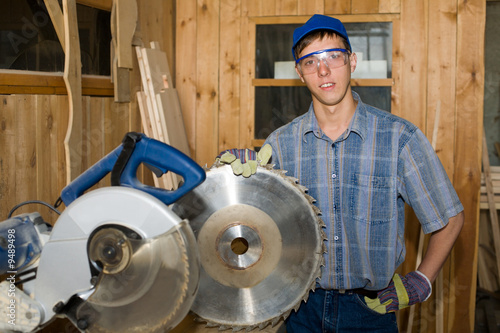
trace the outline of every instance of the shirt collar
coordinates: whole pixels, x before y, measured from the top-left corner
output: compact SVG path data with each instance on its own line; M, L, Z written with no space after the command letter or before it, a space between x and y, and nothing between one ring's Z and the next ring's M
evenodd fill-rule
M356 92L352 91L352 94L355 101L357 101L357 106L354 114L350 124L348 130L346 137L350 135L350 132L353 132L359 135L364 142L367 131L367 114L365 105L362 101L360 97ZM311 132L317 137L320 138L322 137L323 133L319 125L316 117L314 112L313 103L311 103L308 111L305 115L302 129L303 128L302 132L303 140L306 141L305 135Z

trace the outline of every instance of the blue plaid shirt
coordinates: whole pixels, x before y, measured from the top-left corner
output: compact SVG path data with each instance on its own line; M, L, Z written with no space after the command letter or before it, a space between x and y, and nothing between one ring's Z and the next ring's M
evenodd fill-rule
M444 228L449 219L464 209L443 167L425 135L413 124L396 116L363 103L357 94L353 92L353 96L359 102L347 131L333 142L319 127L312 104L308 112L273 132L266 140L273 148L272 164L277 168L287 170L289 175L299 179L299 183L308 188L308 193L316 199L326 226L327 248L320 286L325 289L347 289L364 288L376 291L387 287L397 267L404 261L405 253L404 228L405 224L405 203L409 204L415 212L426 234Z

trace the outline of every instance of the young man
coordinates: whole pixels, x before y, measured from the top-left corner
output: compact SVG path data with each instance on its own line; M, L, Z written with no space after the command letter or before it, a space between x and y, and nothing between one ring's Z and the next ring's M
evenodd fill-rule
M272 163L278 168L288 170L288 175L298 178L316 200L326 226L327 242L326 264L315 292L311 292L307 301L287 319L287 332L398 332L394 311L427 299L431 292L431 285L449 254L463 224L463 208L437 156L423 133L415 126L407 121L363 103L358 95L351 90L350 79L357 62L344 27L340 21L331 17L315 15L304 25L296 29L293 36L293 53L296 60L296 71L311 92L312 102L308 112L272 133L265 142L272 147ZM426 254L417 270L404 276L393 273L404 260L404 206L406 202L413 208L425 233L432 233Z

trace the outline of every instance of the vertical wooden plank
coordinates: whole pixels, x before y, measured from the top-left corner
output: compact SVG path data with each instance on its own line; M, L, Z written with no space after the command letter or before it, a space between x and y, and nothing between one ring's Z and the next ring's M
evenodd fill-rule
M89 161L90 165L92 165L99 161L102 157L106 155L104 148L105 137L104 133L105 107L104 98L93 97L90 102L89 123L88 139L90 148L89 155Z
M16 167L16 160L14 157L17 149L19 149L17 141L16 116L16 95L4 95L1 97L0 112L0 220L6 219L9 212L17 203L15 201L16 185L15 181Z
M220 41L220 75L221 79L219 89L220 98L219 115L219 140L218 151L232 148L239 147L239 142L240 90L240 49L236 46L240 42L241 32L241 9L239 0L221 0L220 11L220 27L221 35L225 35Z
M392 72L393 84L391 90L391 113L398 115L401 115L401 65L402 61L401 52L401 19L395 19L392 23L392 31L393 35L392 46Z
M176 4L177 8L176 13L177 17L176 38L178 42L176 44L176 59L178 59L176 66L176 85L182 110L184 122L186 129L191 156L195 156L194 152L196 148L196 109L197 53L197 24L196 20L197 14L196 0L177 0Z
M276 15L276 0L243 0L243 16L253 17L258 16L272 16Z
M197 5L197 68L197 97L196 108L197 112L196 123L196 156L195 160L202 165L206 164L211 165L218 153L218 131L219 127L218 120L219 96L218 92L219 82L219 73L218 69L219 63L219 14L220 0L198 0Z
M276 10L275 15L297 15L298 10L297 5L298 7L298 0L276 0Z
M467 331L472 333L474 326L475 304L477 273L478 227L480 177L481 175L481 143L483 127L484 69L484 39L486 2L479 0L458 0L457 23L456 102L456 112L454 184L465 210L465 223L453 252L455 272L455 278L452 282L451 291L454 295L454 302L449 303L449 332Z
M410 121L426 133L426 118L427 62L428 37L427 10L429 0L420 1L402 0L401 5L400 40L400 74L400 85L399 89L400 99L399 109L394 111L398 115ZM420 224L411 208L406 208L405 239L407 252L405 261L400 268L403 274L415 270L415 263L417 259L418 240L415 236L420 234ZM398 312L398 323L403 327L407 327L408 308ZM416 313L419 317L421 306L417 305ZM426 325L426 322L419 321L417 325Z
M298 0L297 3L297 14L300 15L304 15L323 14L325 10L325 7L324 0Z
M17 139L15 143L16 150L11 158L15 158L14 176L16 189L14 196L16 204L29 200L35 200L37 195L36 182L37 171L36 140L36 100L35 95L16 95L16 104L15 125ZM34 207L27 205L16 210L15 215L23 213L29 213L38 207Z
M346 14L350 14L351 12L351 0L324 0L324 7L325 15Z
M401 9L401 0L379 0L379 7L378 12L381 13L399 13Z
M457 40L456 36L457 28L457 16L456 0L443 0L438 2L429 2L429 40L434 45L439 45L439 47L429 47L428 65L427 122L427 128L431 130L434 126L435 113L439 105L441 115L440 119L437 142L436 151L447 172L448 176L453 180L454 151L450 148L454 146L455 112L455 99L456 89L455 85L456 75L455 71L456 61L456 52ZM430 138L430 132L426 134Z
M351 13L354 14L378 13L379 9L379 0L351 0Z
M69 103L67 95L52 95L50 98L50 104L54 113L57 124L56 132L56 157L51 168L57 170L57 179L54 185L60 193L67 184L66 165L66 154L64 145L62 141L66 134L69 121L68 103Z
M437 138L431 137L435 141L435 149L449 177L453 180L455 131L455 116L456 110L455 106L456 94L455 85L456 75L455 71L456 63L456 48L457 44L456 33L456 15L457 9L455 0L444 0L436 2L430 1L428 13L429 31L429 40L434 45L440 45L440 48L429 47L428 54L428 65L427 116L427 136L431 138L430 130L435 128L436 112L439 112L439 127L437 131ZM448 308L444 302L450 298L449 289L450 281L454 278L452 272L453 254L446 262L434 287L434 292L430 301L422 304L422 314L428 314L429 330L436 325L434 332L447 331L446 326L448 314Z
M51 100L49 95L36 95L36 109L33 110L36 121L36 156L37 162L36 183L37 199L46 202L50 204L54 204L60 194L58 188L53 185L57 184L57 170L52 167L57 157L57 145L61 143L57 139L57 121L52 109ZM40 212L45 221L53 223L57 220L58 216L55 212L43 206L36 207L36 211Z
M89 159L90 153L91 155L90 143L88 139L90 131L90 96L82 96L82 119L81 123L82 133L82 138L80 144L76 148L77 154L80 158L81 162L81 174L86 170L92 165ZM75 175L76 177L80 175Z
M90 100L90 105L88 115L88 130L86 131L87 155L88 167L90 167L96 163L106 155L104 144L105 142L104 130L105 108L104 98L96 97L92 97ZM102 187L104 184L103 180L94 186L94 188Z
M174 0L155 0L141 1L137 1L139 16L141 38L145 45L149 47L149 42L158 41L160 45L160 49L164 50L167 54L167 59L173 67L175 63L175 31ZM177 5L179 5L183 2L191 2L186 0L187 1L177 1ZM178 14L182 14L179 9L178 7Z
M241 90L240 103L242 112L240 122L240 147L245 148L252 148L251 142L254 137L254 119L255 115L254 104L254 88L252 85L252 80L255 76L255 43L254 43L256 36L256 23L247 17L242 17L242 36L240 45L241 49L241 83L240 92Z
M428 39L427 35L427 14L428 0L420 1L402 0L401 29L401 44L402 66L401 70L402 74L401 79L401 116L410 121L421 129L425 134L426 104L426 95L425 93L427 89L426 78Z
M76 0L63 0L64 26L65 30L64 34L65 38L65 60L64 79L68 93L69 99L69 119L68 130L64 142L66 152L67 174L67 183L69 183L82 172L78 157L73 155L78 146L82 142L81 121L81 106L82 91L81 82L81 61L76 6Z

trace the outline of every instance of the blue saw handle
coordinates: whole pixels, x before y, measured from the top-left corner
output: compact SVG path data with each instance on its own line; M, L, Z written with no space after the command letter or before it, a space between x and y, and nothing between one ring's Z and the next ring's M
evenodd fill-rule
M206 177L206 173L198 164L185 154L174 148L164 143L147 137L143 134L139 134L140 138L136 143L134 148L120 177L120 185L134 188L149 193L168 205L172 204L204 181ZM94 165L83 173L62 190L61 195L61 199L67 206L84 193L88 189L97 183L112 171L124 147L120 145ZM183 177L183 183L177 190L169 190L146 185L140 182L136 176L137 170L141 163L144 163L163 174L169 171L173 172Z

